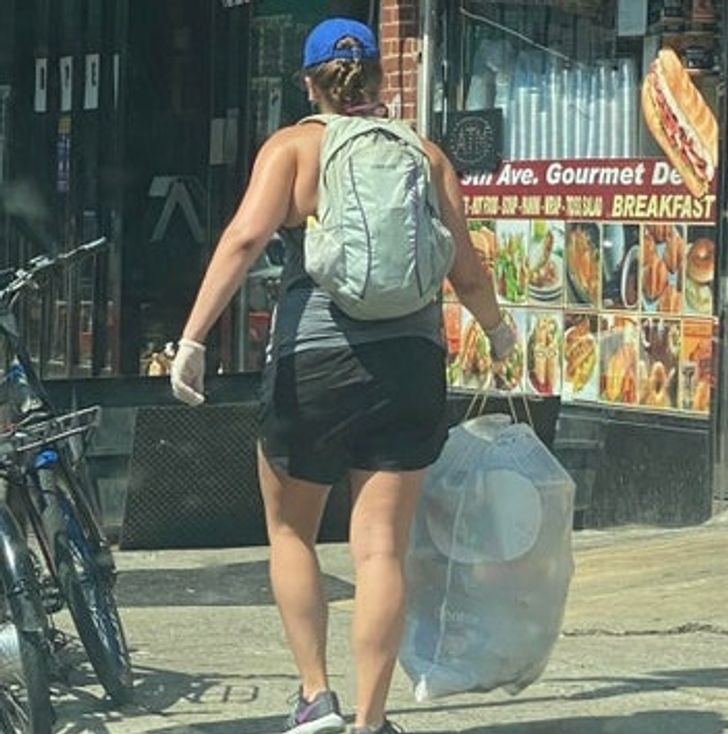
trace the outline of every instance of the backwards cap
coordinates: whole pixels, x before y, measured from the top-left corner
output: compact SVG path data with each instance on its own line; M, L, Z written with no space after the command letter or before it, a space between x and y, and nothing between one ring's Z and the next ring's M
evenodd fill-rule
M303 69L336 59L379 59L379 51L375 37L371 29L366 25L353 19L337 17L328 19L320 23L311 30L304 44ZM353 47L337 47L340 41L345 38L351 38L359 43Z

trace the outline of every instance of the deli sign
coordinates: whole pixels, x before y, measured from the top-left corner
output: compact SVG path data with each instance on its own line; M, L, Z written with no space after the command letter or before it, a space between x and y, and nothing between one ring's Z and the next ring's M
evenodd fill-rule
M638 221L684 221L714 223L716 219L716 187L714 183L710 192L699 198L690 193L673 167L665 159L647 158L643 159L595 159L508 161L492 172L467 175L461 179L467 215L471 217L496 218L533 218Z

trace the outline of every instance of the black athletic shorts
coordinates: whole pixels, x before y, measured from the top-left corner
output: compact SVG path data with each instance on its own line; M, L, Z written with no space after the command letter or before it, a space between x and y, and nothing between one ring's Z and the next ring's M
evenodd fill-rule
M263 376L260 436L263 452L272 464L293 477L323 484L333 484L347 469L380 470L414 470L426 467L437 459L447 437L445 357L443 348L424 338L408 337L388 339L358 346L307 350L274 360L267 366Z

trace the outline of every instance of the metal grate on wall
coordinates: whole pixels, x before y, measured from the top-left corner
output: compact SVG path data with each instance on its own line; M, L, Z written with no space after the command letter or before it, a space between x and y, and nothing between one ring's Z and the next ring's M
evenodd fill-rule
M257 403L197 407L162 407L140 408L136 414L127 494L119 546L125 549L146 549L200 547L225 547L266 543L264 515L257 479L256 458Z
M258 403L252 402L190 408L181 406L138 408L134 424L129 473L119 544L122 549L203 548L260 545L267 543L265 516L258 481L256 446L258 427ZM318 538L319 542L342 542L347 539L351 501L347 479L342 477L329 494Z

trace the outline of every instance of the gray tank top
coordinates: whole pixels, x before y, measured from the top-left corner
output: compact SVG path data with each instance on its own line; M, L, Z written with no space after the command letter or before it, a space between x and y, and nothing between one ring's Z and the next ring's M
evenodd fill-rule
M285 247L285 262L282 275L279 300L273 316L273 329L269 351L270 358L271 346L281 356L316 348L331 348L351 346L399 337L423 337L443 348L442 315L441 305L435 302L412 314L394 319L367 321L352 319L343 312L323 289L319 288L304 269L303 229L280 231Z

